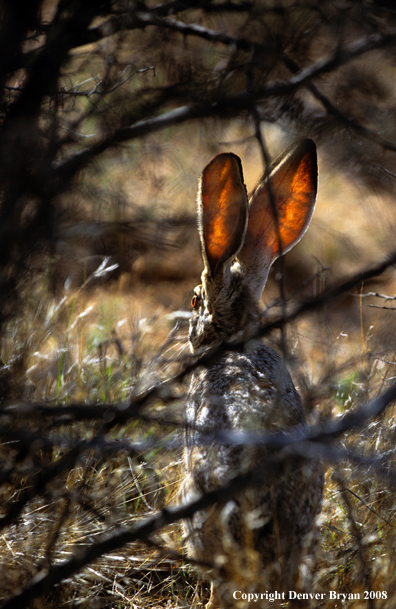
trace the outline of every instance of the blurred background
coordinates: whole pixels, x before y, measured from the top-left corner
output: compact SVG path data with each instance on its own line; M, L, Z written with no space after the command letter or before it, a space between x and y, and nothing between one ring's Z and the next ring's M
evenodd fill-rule
M202 261L196 225L196 198L200 173L215 154L229 150L241 156L248 193L286 146L300 137L314 138L318 148L319 188L314 217L304 239L273 268L263 295L264 322L276 327L264 339L284 356L303 399L310 425L325 428L393 387L395 358L396 164L396 11L392 2L368 0L198 0L141 1L59 0L16 0L0 5L0 550L0 601L4 607L186 607L208 601L208 589L186 559L177 518L157 522L149 532L140 526L165 506L178 504L184 399L188 384L187 324L192 290L200 280ZM362 421L335 438L325 458L326 482L323 509L310 553L301 567L300 582L303 590L355 594L342 607L392 607L396 601L394 549L395 537L394 411L391 403L375 418ZM341 602L326 599L312 606L339 607Z

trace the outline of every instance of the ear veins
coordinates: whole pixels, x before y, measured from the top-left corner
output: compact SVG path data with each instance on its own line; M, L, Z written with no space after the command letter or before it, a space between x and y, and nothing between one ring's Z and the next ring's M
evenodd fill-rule
M240 160L235 154L227 153L216 156L204 170L201 183L201 203L199 207L200 225L200 232L205 264L211 276L224 269L225 264L231 261L241 248L246 230L248 205L245 186L243 180L242 169Z
M312 200L312 179L313 175L310 155L306 154L291 181L290 188L290 197L284 199L284 203L280 205L279 216L279 230L282 246L282 252L287 251L301 238L309 224L313 213ZM276 256L279 252L279 243L277 238L274 239L274 253ZM315 185L315 195L316 193L316 183Z
M264 263L268 268L279 255L279 236L282 244L282 253L286 253L302 236L308 226L312 216L316 196L317 182L316 148L312 140L302 140L294 149L290 150L280 159L267 179L256 191L251 201L248 227L244 245L239 255L239 259L244 263L248 264L257 257L257 249L261 254ZM267 180L270 180L271 190L276 208L278 219L278 232L270 198L269 197Z

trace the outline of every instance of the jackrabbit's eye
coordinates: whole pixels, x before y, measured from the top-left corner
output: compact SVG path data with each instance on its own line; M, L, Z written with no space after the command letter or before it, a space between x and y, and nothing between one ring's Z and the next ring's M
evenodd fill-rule
M191 305L193 309L195 309L197 304L198 299L197 296L198 295L193 295L192 299L191 300Z

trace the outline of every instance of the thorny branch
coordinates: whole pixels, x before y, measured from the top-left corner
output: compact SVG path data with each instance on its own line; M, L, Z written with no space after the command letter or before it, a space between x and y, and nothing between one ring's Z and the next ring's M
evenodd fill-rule
M220 117L225 111L234 115L251 108L253 102L257 103L271 97L279 97L293 93L300 87L305 85L324 106L326 110L342 123L353 129L360 135L376 143L386 150L396 151L396 143L386 139L355 121L347 118L328 100L310 80L324 73L333 70L343 63L338 55L325 60L321 60L304 69L299 70L296 74L287 81L276 81L261 87L232 96L221 98L215 101L182 107L166 112L160 116L144 120L114 132L110 137L89 149L85 149L64 162L55 170L63 180L70 180L76 171L109 148L117 144L159 131L167 127L182 124L188 121L216 116ZM368 45L362 43L354 45L349 53L342 54L341 58L346 62L350 59L362 53L367 52L376 47L372 40ZM296 68L297 64L283 54L286 65ZM387 39L387 43L396 41L396 32ZM380 41L375 37L378 45Z

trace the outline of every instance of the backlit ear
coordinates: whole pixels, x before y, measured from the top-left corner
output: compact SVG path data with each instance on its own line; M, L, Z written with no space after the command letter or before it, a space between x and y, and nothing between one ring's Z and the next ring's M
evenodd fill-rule
M200 233L204 261L206 269L212 277L224 268L224 265L233 260L242 246L246 230L248 210L248 204L245 186L243 180L241 161L237 156L231 153L225 153L217 156L207 165L203 172L198 200L198 213Z
M299 241L307 229L313 213L317 189L317 159L315 143L309 139L304 139L284 152L275 162L274 168L268 177L258 188L254 194L250 205L248 225L244 245L239 254L238 258L244 264L251 266L261 265L265 268L267 273L272 263L279 255L287 252ZM274 213L274 206L276 210L277 222Z

